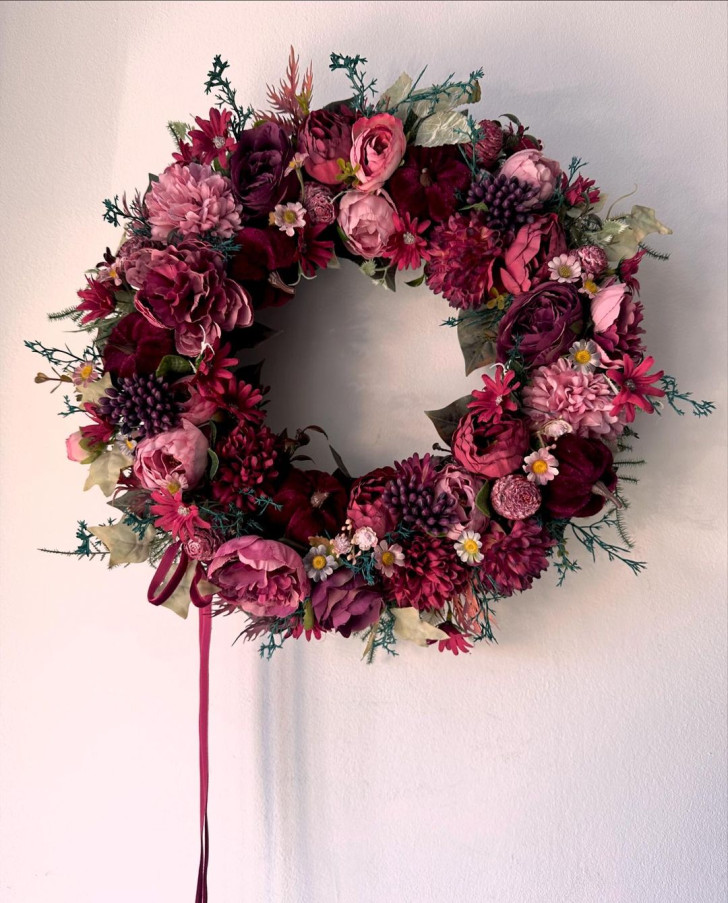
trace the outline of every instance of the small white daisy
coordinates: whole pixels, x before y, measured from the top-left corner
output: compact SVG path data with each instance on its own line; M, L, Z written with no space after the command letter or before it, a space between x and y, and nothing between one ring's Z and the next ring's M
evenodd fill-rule
M551 260L548 264L548 268L550 271L550 278L560 283L571 283L576 282L580 278L582 271L581 264L576 254L568 254L564 253Z
M330 554L327 545L321 544L310 549L303 562L308 577L315 582L320 582L328 578L337 567L336 559Z
M277 204L272 215L271 213L272 223L287 235L292 237L296 229L304 228L306 221L305 217L306 211L302 204L298 202L283 205Z
M455 544L455 550L461 560L466 563L473 565L478 564L485 558L481 550L482 546L481 535L477 532L466 530L461 533Z
M581 293L586 295L590 299L595 297L599 290L599 286L595 281L591 274L582 273L582 286L577 290Z
M362 527L355 532L352 538L352 544L356 546L363 551L366 551L374 548L378 542L378 538L374 530L369 527Z
M569 360L573 367L578 370L585 373L593 372L601 363L598 346L593 340L582 340L573 344L570 349Z
M382 540L374 551L374 559L375 567L383 573L387 577L393 577L395 567L402 566L405 559L404 553L401 546L394 544L390 545L386 540Z
M524 460L523 470L527 473L527 479L537 485L545 485L559 474L558 461L549 451L549 449L544 447L529 455Z

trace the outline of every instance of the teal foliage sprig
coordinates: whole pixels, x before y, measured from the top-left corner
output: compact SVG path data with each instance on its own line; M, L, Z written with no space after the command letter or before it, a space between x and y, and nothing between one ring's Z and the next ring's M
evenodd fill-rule
M352 104L355 109L367 115L371 110L371 104L369 100L369 96L373 97L376 92L375 86L378 80L372 79L368 81L364 67L368 60L358 55L352 57L335 53L330 53L330 71L344 70L346 74L353 91Z
M617 510L612 508L597 521L589 525L583 526L571 522L569 526L577 540L583 545L596 561L596 551L604 552L610 561L618 560L627 565L634 574L639 574L646 566L645 562L634 560L625 556L631 551L629 544L625 544L621 546L614 543L605 538L604 532L609 529L615 529L619 534L620 530L617 520Z
M230 65L228 61L223 61L218 53L214 58L211 69L207 74L205 85L205 94L208 95L215 91L215 102L218 107L228 109L232 115L230 126L234 137L237 140L251 118L255 115L252 106L244 108L238 103L236 91L225 74Z
M496 584L490 576L484 576L481 572L476 572L471 582L472 590L480 608L478 619L481 630L479 634L469 635L468 639L474 642L480 642L484 640L497 643L497 639L493 633L491 619L494 615L493 610L494 605L503 598Z
M678 404L681 403L689 406L695 416L700 417L707 416L715 410L715 403L705 400L698 401L693 398L690 392L680 393L675 377L665 374L661 379L661 385L665 393L665 397L667 402L674 411L680 416L684 416L685 412ZM656 410L661 413L659 406Z
M214 508L209 506L199 505L200 515L212 525L213 530L221 534L226 538L235 538L245 535L256 534L262 534L265 530L251 512L237 508L232 502L227 508ZM261 494L257 494L253 489L241 490L242 494L252 499L259 513L263 514L271 505L275 510L280 510L282 506L268 496Z
M377 622L362 635L362 641L367 643L365 658L368 665L372 663L377 651L381 649L389 655L397 657L396 645L397 641L394 633L395 619L390 608L385 608Z
M660 261L666 261L670 259L670 254L666 252L661 252L656 250L642 242L637 246L648 255L647 256Z
M574 156L571 161L569 165L569 184L580 169L588 165L589 164L581 160L581 158Z
M557 586L561 588L566 578L567 574L581 570L580 566L576 560L570 558L568 554L566 541L563 537L554 549L553 556L554 565L558 574Z
M48 347L36 340L25 340L24 344L29 350L42 356L51 366L59 368L62 372L66 373L81 365L89 363L100 363L101 355L95 345L88 345L79 355L73 352L67 345L62 349Z
M73 556L79 558L103 558L110 554L105 547L89 530L86 522L79 519L75 535L79 542L78 546L75 550L67 551L43 548L38 551L67 556ZM109 520L109 524L113 524L113 520Z
M390 109L390 113L401 106L416 104L427 104L427 108L424 114L419 118L425 118L433 113L442 102L455 96L477 100L479 96L479 81L484 77L484 70L481 68L471 72L467 80L456 80L454 73L449 74L443 82L423 89L415 88L427 70L423 69L407 95L396 105Z
M49 321L59 321L65 319L70 319L76 323L83 317L83 311L79 311L76 306L71 307L59 311L47 314Z
M65 395L63 400L65 406L65 410L58 412L60 416L65 417L76 414L87 413L80 407L72 403L69 396Z
M115 227L123 226L121 220L131 219L131 214L126 204L125 200L120 204L118 195L115 195L113 199L106 198L103 202L104 207L103 220Z

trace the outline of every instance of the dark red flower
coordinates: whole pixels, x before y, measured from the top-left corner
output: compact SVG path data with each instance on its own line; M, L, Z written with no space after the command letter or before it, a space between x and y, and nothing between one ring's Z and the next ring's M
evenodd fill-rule
M157 489L152 494L153 504L149 507L155 518L155 526L170 533L174 538L187 541L193 538L197 529L209 529L211 525L200 517L197 505L183 502L181 489L173 494L165 489Z
M472 648L472 644L468 643L466 636L461 633L451 622L442 622L437 625L439 629L448 634L448 638L443 640L428 640L426 644L431 645L438 642L438 651L450 651L457 656L460 652L466 653Z
M421 534L415 534L411 540L404 545L405 559L401 566L395 568L392 576L387 582L399 607L413 607L419 610L440 610L452 599L464 591L469 583L470 567L463 564L456 554L453 541L446 538Z
M76 310L85 312L80 320L83 325L93 322L106 316L114 310L115 302L113 291L113 282L101 282L87 277L88 288L76 292L83 302L76 306Z
M416 269L423 260L428 261L431 255L427 249L427 242L421 235L430 227L430 221L426 220L421 223L416 218L412 218L407 212L402 215L394 214L393 219L395 230L391 235L384 251L384 256L390 259L399 270L407 268Z
M553 453L559 463L559 474L543 487L544 507L554 518L589 517L599 512L605 503L605 496L593 490L600 482L610 493L616 488L617 476L613 468L613 457L609 448L601 440L582 438L571 433L559 438Z
M474 412L484 422L492 421L494 423L500 422L505 413L517 411L517 402L511 395L521 386L514 371L498 368L492 377L486 374L482 375L484 389L472 391L472 400L468 404L468 409Z
M202 164L211 164L216 158L221 167L227 169L228 155L232 153L236 147L235 141L229 133L229 126L232 115L229 111L221 111L213 107L209 113L209 121L197 116L195 120L200 129L190 130L189 136L192 140L192 153Z
M645 254L645 250L639 250L633 257L620 260L618 268L619 278L633 290L639 293L640 289L640 284L636 277L641 261Z
M469 472L493 479L504 476L517 470L522 463L530 445L529 431L522 419L503 419L497 423L481 424L475 414L468 414L460 422L453 436L452 443L453 458Z
M307 174L318 182L335 186L339 185L342 172L337 162L340 158L348 163L352 144L352 125L355 119L355 113L343 103L334 108L311 111L304 122L299 135L298 144L299 151L307 155L303 165Z
M347 637L372 625L379 617L382 611L383 601L380 593L366 582L362 577L345 567L341 567L325 580L314 585L311 598L312 607L318 624L325 630L334 630Z
M103 355L104 369L116 377L127 377L154 373L163 357L174 353L173 331L152 325L139 312L132 312L121 319L113 328L104 347Z
M532 586L533 580L549 567L547 554L556 542L534 518L515 521L508 532L493 520L483 538L482 551L484 558L480 568L481 572L495 584L501 595L509 596L516 592L527 590Z
M247 226L237 233L234 241L241 248L231 262L231 275L240 282L259 281L266 281L271 272L281 270L294 265L298 251L296 239L289 237L282 231L276 228L260 228Z
M92 450L94 446L101 445L106 445L110 440L115 430L115 426L104 419L98 406L91 403L87 403L83 405L85 411L92 420L93 424L85 424L80 427L80 431L85 442L87 450Z
M293 468L273 498L275 505L282 506L278 510L271 504L266 513L267 521L282 531L284 536L307 546L309 537L323 535L333 536L338 533L346 517L347 493L342 484L330 474L314 470L305 471Z
M312 226L306 226L297 232L298 248L298 259L305 276L310 278L314 276L318 268L325 268L334 255L334 240L320 238L328 227L324 224Z
M257 500L269 495L279 474L279 464L281 445L280 438L265 426L251 426L240 423L216 449L219 460L219 468L211 487L213 498L226 504L234 504L238 509L254 511L262 509Z
M296 192L298 181L294 173L288 170L288 165L294 153L285 130L276 122L266 122L261 125L245 130L240 134L237 147L230 159L230 175L234 193L242 205L244 218L267 216L277 204L291 199Z
M352 485L349 496L349 505L346 513L355 528L370 527L381 538L396 527L396 523L393 512L389 511L382 499L383 490L395 476L396 472L391 465L372 471L356 480Z
M497 161L502 151L504 138L502 127L498 121L485 119L477 123L482 133L475 146L475 155L478 165L484 169L491 169ZM467 145L468 152L471 152L471 145Z
M408 149L403 165L396 170L389 181L389 189L399 211L421 219L426 218L440 222L447 220L456 210L458 203L457 193L467 191L471 179L470 170L463 160L458 147L450 145L432 148L412 146Z
M600 188L592 188L596 184L594 180L586 179L580 174L569 186L566 175L562 174L563 183L562 186L564 197L570 206L579 206L585 204L595 204L599 200L600 194Z

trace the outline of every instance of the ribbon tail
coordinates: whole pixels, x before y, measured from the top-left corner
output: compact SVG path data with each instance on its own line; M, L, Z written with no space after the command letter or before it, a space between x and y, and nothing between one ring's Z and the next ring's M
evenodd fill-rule
M200 856L195 903L208 903L207 879L209 856L209 831L207 811L208 803L209 763L208 738L209 718L209 659L212 618L209 609L199 609L199 620L200 671L199 678L199 759L200 781Z

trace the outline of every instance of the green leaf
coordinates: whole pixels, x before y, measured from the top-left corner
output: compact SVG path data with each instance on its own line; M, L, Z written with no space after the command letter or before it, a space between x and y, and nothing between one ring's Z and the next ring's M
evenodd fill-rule
M396 292L395 270L390 266L385 272L383 283L385 288L393 292Z
M181 376L195 372L192 363L186 358L176 355L166 355L161 361L156 370L156 375L163 377L169 375Z
M491 512L489 505L490 489L490 483L486 482L478 494L475 500L475 504L479 511L490 518Z
M513 114L507 113L505 114L500 114L500 118L506 118L516 125L520 127L521 123L517 116Z
M466 376L477 370L495 362L496 358L495 340L498 332L487 328L480 319L470 314L465 316L461 313L458 319L457 333L464 360Z
M420 276L412 280L405 283L408 286L413 287L417 287L423 284L425 280L425 273L423 272Z
M343 461L340 455L333 447L334 446L329 445L330 451L338 468L343 474L343 475L349 479L353 479L351 475Z
M218 470L219 466L219 460L218 456L212 449L208 448L208 455L210 459L210 474L209 472L210 480L214 478Z
M460 398L444 408L425 412L435 427L441 439L449 445L451 443L452 437L460 421L468 412L468 405L472 397L469 395Z

